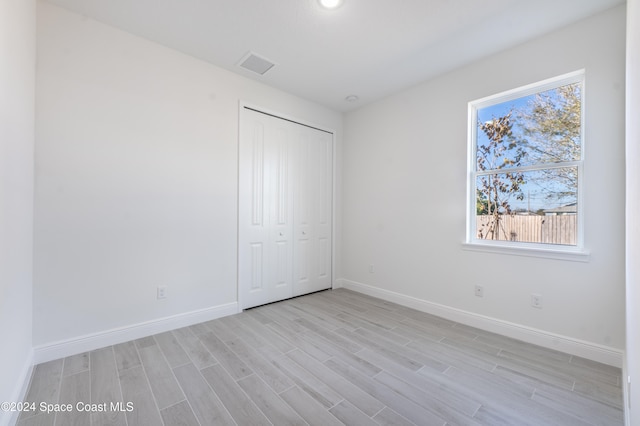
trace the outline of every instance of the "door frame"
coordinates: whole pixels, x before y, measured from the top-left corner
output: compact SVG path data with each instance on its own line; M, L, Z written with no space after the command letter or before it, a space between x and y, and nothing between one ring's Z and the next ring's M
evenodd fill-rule
M336 131L328 127L316 124L293 116L242 100L239 100L238 106L237 149L237 178L236 183L237 187L236 214L236 288L238 312L244 311L244 303L242 293L240 286L240 224L240 182L241 174L240 153L243 118L243 114L246 109L315 129L331 134L331 144L332 148L331 169L332 184L331 205L331 268L330 275L331 289L336 288L335 279L336 251L336 189L337 174L336 165L337 161L336 148Z

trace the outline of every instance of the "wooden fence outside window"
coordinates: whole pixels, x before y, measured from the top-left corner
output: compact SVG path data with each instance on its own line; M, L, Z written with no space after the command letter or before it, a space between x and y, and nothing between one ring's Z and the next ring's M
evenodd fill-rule
M533 215L500 215L498 235L494 236L490 231L493 220L493 216L485 215L480 215L476 216L476 226L478 238L490 240L512 241L549 244L568 245L577 245L577 215L571 214L569 215L551 215L547 216Z

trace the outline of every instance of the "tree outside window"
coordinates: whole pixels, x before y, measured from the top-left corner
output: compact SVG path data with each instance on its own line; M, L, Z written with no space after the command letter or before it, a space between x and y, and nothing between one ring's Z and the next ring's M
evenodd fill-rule
M583 75L579 74L485 99L470 103L471 148L472 156L470 180L475 207L470 213L470 241L505 241L524 243L577 246L580 238L578 226L580 173L582 169L582 119Z

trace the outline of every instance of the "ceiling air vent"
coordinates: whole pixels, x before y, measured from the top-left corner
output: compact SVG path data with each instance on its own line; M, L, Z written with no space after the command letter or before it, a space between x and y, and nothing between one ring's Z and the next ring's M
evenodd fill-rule
M276 64L252 52L250 52L242 58L239 63L238 66L252 72L260 75L264 75L268 71Z

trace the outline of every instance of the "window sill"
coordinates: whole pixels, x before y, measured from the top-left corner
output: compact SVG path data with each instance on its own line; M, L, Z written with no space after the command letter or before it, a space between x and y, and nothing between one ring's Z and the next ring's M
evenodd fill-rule
M581 262L590 262L590 252L578 249L568 249L568 250L531 247L501 245L478 242L467 242L462 244L463 250L509 255L544 258L559 260Z

